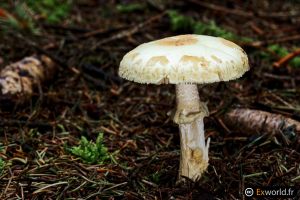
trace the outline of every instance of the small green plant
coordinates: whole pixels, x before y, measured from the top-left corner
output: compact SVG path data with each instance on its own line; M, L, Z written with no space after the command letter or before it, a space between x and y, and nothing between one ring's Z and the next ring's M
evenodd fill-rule
M1 157L0 160L0 173L1 175L3 171L6 163L5 162Z
M106 148L103 143L103 133L100 133L97 138L95 142L86 140L86 137L82 136L79 145L72 148L68 150L73 154L77 156L86 163L93 164L102 164L109 159L110 159L110 156Z
M161 175L161 172L158 171L152 174L151 175L150 177L154 183L159 184L161 177L162 173Z

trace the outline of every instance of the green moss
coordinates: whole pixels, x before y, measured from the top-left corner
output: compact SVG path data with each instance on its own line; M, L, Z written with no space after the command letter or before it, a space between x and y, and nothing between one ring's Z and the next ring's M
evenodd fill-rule
M4 33L10 30L14 31L16 30L29 32L34 34L38 34L39 32L38 24L36 22L36 16L40 17L45 21L49 23L59 23L68 16L72 5L72 0L61 1L57 0L45 0L41 1L33 0L28 0L22 1L16 3L15 7L10 7L8 3L1 3L0 7L6 8L7 12L6 17L0 17L0 22L2 22L2 30Z
M128 13L137 11L141 11L145 9L145 5L144 4L136 3L132 3L128 4L118 4L116 7L117 10L122 13Z
M33 0L27 0L26 3L28 6L30 8L35 12L42 16L47 22L52 23L58 23L62 20L67 17L70 11L71 6L72 2L71 0L62 1L56 0L45 0L41 1Z
M171 11L168 11L168 15L170 20L170 23L172 31L180 31L189 32L193 30L193 26L195 25L195 22L193 18L182 15L180 15L177 11L173 10L169 10Z

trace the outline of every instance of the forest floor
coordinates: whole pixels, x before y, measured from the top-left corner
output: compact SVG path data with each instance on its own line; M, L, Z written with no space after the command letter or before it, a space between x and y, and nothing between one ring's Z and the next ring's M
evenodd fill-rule
M150 0L146 1L123 1L81 0L62 4L58 4L45 10L40 9L43 5L33 3L17 7L12 3L0 3L1 31L0 58L0 68L34 54L46 54L56 61L59 67L55 77L49 81L33 94L29 101L13 107L0 109L0 199L180 199L245 199L244 189L248 187L279 186L293 186L300 189L300 134L292 127L276 135L257 130L252 133L246 131L233 129L224 122L224 112L234 108L249 108L282 115L300 121L300 62L298 58L275 66L279 60L300 47L300 1L255 1L199 1L195 0L175 1ZM205 118L206 136L211 138L209 167L198 182L194 183L188 181L186 185L177 185L180 152L179 131L168 114L175 106L175 85L149 85L135 83L121 79L118 75L119 62L124 55L139 44L164 37L187 33L205 34L225 37L240 45L248 54L251 69L241 78L233 81L199 86L202 101L207 101L211 115ZM15 18L15 22L5 21L8 13Z

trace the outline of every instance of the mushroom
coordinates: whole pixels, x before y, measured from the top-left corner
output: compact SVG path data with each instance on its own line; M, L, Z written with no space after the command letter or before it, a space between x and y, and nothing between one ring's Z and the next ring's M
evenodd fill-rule
M179 181L183 180L184 176L194 181L198 180L208 167L209 158L208 154L210 138L205 141L203 118L209 114L206 103L200 101L197 84L201 84L232 80L241 77L249 68L248 59L246 54L241 47L232 42L219 37L215 37L202 35L188 34L190 35L180 35L166 38L142 44L126 54L120 63L119 75L128 80L140 83L153 84L176 84L176 95L177 105L173 117L173 121L179 125L180 133L180 144L181 148L179 174Z

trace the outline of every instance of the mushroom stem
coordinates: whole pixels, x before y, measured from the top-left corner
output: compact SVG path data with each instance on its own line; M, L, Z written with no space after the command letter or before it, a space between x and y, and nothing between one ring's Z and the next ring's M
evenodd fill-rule
M187 177L194 181L200 178L202 174L206 169L208 165L208 153L210 138L205 143L204 126L203 118L208 115L208 110L206 104L200 101L197 85L191 84L176 84L177 107L173 121L179 125L180 132L181 154L180 158L179 179L180 181L183 177Z

